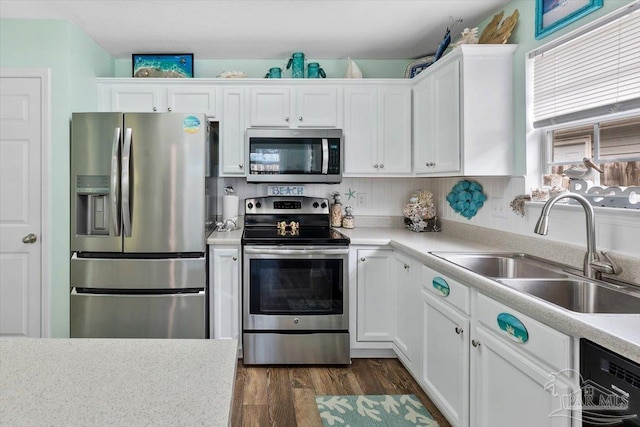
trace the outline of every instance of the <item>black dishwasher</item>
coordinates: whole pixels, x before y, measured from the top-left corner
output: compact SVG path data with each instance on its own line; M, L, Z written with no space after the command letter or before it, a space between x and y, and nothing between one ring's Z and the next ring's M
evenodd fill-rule
M582 414L583 426L600 426L607 425L625 427L640 427L640 365L586 339L581 339L580 346L580 366L582 397Z

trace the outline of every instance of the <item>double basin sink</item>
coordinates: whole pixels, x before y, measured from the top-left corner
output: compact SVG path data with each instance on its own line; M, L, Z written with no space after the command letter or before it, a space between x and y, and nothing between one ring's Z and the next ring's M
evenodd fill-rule
M577 275L567 271L567 267L521 253L482 253L432 252L432 254L473 272L493 280L508 287L577 313L640 314L640 287L611 284Z

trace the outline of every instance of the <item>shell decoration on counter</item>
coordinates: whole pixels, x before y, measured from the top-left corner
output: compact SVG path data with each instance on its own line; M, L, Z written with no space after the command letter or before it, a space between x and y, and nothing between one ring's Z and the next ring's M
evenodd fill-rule
M414 193L410 198L409 203L404 206L403 213L406 228L412 231L418 232L425 231L441 231L437 221L436 210L433 200L433 193L427 191L419 190Z
M344 78L361 78L364 76L363 75L360 69L356 63L349 57L348 58L348 65Z
M446 199L452 209L467 219L471 219L483 205L487 198L483 193L482 186L477 182L465 180L462 180L457 183L446 197Z

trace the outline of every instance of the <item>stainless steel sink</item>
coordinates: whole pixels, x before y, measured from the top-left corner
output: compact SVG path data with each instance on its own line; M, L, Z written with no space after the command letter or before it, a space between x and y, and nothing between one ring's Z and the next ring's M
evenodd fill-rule
M587 313L640 314L640 290L632 286L619 286L584 277L572 272L569 267L522 253L470 253L448 252L432 252L432 254L473 272L491 279L515 290L525 293L574 312Z
M546 279L533 279L529 280L521 279L497 279L498 282L514 289L542 299L571 311L582 313L605 313L628 314L640 314L640 292L635 292L625 289L613 289L597 283L585 280L569 278L560 280Z
M563 273L559 268L554 268L553 264L546 264L536 258L520 253L506 253L502 254L480 253L477 254L435 253L434 254L460 266L483 276L491 278L566 278L567 274Z

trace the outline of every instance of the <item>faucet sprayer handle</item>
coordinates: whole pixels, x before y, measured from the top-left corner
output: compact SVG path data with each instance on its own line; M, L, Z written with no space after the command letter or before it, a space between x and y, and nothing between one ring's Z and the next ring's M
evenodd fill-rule
M602 260L598 260L590 262L590 266L595 270L602 273L618 275L622 272L622 268L613 261L613 260L606 252L602 251L601 254L607 261Z

